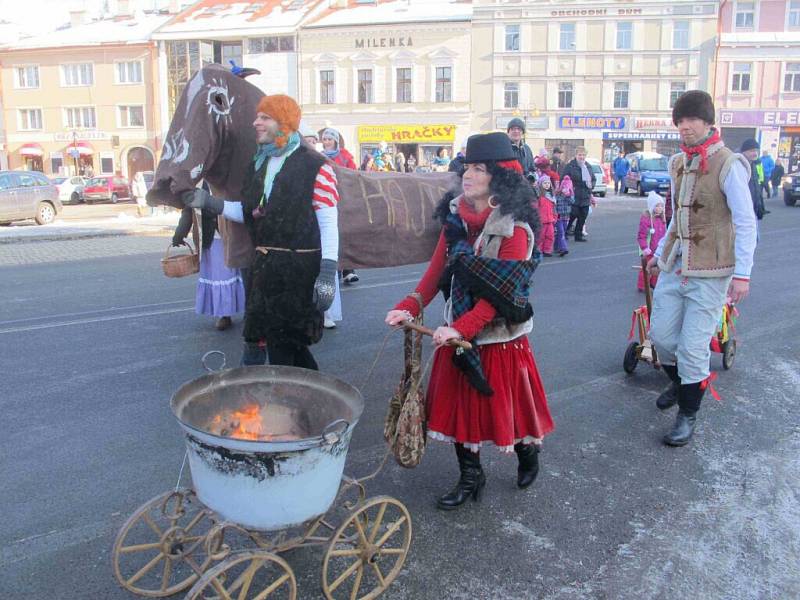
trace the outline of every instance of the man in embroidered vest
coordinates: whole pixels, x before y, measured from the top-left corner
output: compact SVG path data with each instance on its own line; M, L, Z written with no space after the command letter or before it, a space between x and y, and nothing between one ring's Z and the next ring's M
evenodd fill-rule
M714 124L715 112L712 99L706 92L694 90L681 95L673 109L673 121L680 133L682 152L670 158L669 166L672 182L673 217L666 234L648 264L651 275L660 273L654 296L650 332L661 364L673 383L670 389L658 398L657 405L662 411L678 403L678 414L673 428L662 440L669 446L684 446L694 433L696 415L709 380L710 342L720 318L727 295L733 303L738 303L748 294L750 275L756 243L756 223L748 187L749 165L745 158L725 147Z
M317 370L317 364L308 347L321 339L323 328L323 311L330 307L334 297L338 247L337 181L333 168L323 156L300 142L300 108L292 98L284 95L264 96L258 105L254 123L258 148L247 175L242 201L229 201L214 197L200 188L185 193L184 204L210 211L247 226L256 251L251 270L252 286L247 298L243 335L245 341L241 365L264 365L268 356L270 364L294 366Z

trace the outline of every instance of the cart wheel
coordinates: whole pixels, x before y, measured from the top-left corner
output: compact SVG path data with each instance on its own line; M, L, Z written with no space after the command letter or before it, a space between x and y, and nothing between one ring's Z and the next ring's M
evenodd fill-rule
M322 573L322 584L325 597L329 600L347 599L352 600L371 600L381 595L398 575L404 564L411 541L412 529L410 514L404 505L396 499L386 496L381 496L366 500L358 505L334 534L324 557Z
M631 374L633 373L638 363L639 359L637 351L639 346L638 342L633 341L629 344L625 352L623 362L623 368L626 373Z
M736 340L732 338L723 344L722 349L722 355L723 368L727 370L731 369L734 363L736 354Z
M183 489L163 494L149 501L136 510L125 523L117 535L112 552L112 560L115 577L122 587L138 595L150 597L166 597L182 591L192 585L207 567L211 560L203 543L209 530L214 524L213 513L200 503L192 490Z
M218 564L204 574L187 593L185 600L216 600L236 598L238 600L258 599L263 600L270 598L274 600L296 600L297 586L293 570L285 560L273 553L263 550L250 550L234 553L226 560Z

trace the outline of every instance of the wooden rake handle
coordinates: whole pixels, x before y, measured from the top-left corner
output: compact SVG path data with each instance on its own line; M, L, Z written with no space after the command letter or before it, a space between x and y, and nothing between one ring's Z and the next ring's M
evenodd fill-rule
M402 324L403 327L433 337L434 331L426 327L414 323L410 321L404 321ZM445 345L456 346L466 350L472 350L472 344L463 340L452 339L447 341Z

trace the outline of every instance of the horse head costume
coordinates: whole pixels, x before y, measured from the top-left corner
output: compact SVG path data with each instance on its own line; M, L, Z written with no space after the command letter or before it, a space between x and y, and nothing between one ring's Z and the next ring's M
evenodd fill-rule
M220 65L210 65L200 69L186 86L177 107L164 143L153 186L147 196L148 204L183 208L180 198L181 192L191 189L203 178L208 182L214 195L230 200L241 200L245 176L257 148L253 124L258 103L265 93L258 88ZM416 174L360 172L335 166L339 187L340 268L385 267L429 261L439 235L440 226L431 216L441 197L459 184L457 176L451 173ZM246 229L243 225L220 218L220 227L225 247L225 259L228 266L238 268L247 266L252 258L253 247Z

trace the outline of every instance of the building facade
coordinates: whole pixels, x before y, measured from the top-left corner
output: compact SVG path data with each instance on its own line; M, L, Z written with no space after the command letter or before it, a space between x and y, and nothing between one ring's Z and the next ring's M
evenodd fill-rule
M678 0L671 2L642 0L625 4L591 0L574 3L524 1L511 4L494 0L474 0L472 47L472 70L473 128L481 130L504 129L512 116L524 117L527 123L526 140L533 149L561 147L570 157L577 146L585 146L590 156L608 161L619 151L654 150L668 155L676 150L679 138L671 122L671 106L679 95L689 89L710 89L716 38L718 3Z
M83 13L75 13L71 25L45 35L21 39L0 49L0 83L2 90L7 160L9 168L37 170L52 176L71 174L120 174L131 178L136 171L153 170L159 123L157 111L157 78L155 46L147 40L152 30L165 20L161 15L123 15L87 22Z
M756 0L747 2L737 1L723 2L720 12L721 33L715 78L714 94L718 111L718 120L724 140L732 148L737 149L744 139L752 137L760 141L762 150L767 150L776 158L781 157L788 172L800 171L800 0Z
M401 152L407 161L412 156L418 169L435 169L437 155L452 157L471 130L470 77L470 33L471 3L442 0L409 0L409 2L335 3L318 18L305 23L300 31L300 96L305 122L318 131L330 126L340 131L345 144L358 162L385 142L393 159Z

